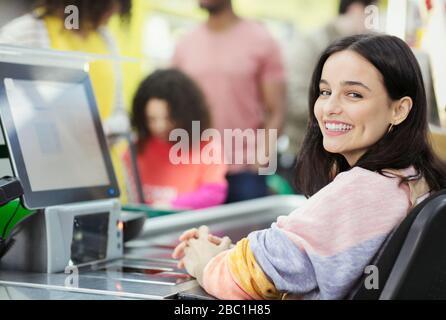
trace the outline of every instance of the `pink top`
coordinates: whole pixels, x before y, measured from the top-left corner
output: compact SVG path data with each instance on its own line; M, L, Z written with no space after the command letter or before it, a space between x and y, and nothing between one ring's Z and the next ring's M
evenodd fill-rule
M415 190L416 199L424 198L428 191L427 184L414 190L412 185L400 184L400 179L387 177L361 168L357 167L340 174L333 181L310 198L305 204L288 215L279 217L271 228L254 232L248 236L249 247L266 276L280 292L291 294L304 299L343 299L365 270L391 231L400 224L417 201L411 202L411 191ZM240 280L229 268L231 253L239 247L239 243L235 248L222 252L207 264L203 274L204 290L220 299L254 299L242 286ZM239 273L249 280L251 266L244 267L238 263ZM414 170L410 168L408 176L415 174ZM240 263L241 258L236 256Z
M223 129L253 129L262 128L264 124L264 107L261 96L260 87L261 82L276 81L284 81L284 69L280 49L276 42L263 26L253 21L241 20L227 31L219 32L212 31L205 25L201 25L181 40L177 46L173 59L173 65L181 69L193 78L204 92L211 109L211 115L214 126L223 134ZM230 173L244 170L246 166L229 166Z
M173 145L172 143L155 138L152 138L147 141L143 152L137 155L137 162L146 204L152 204L158 202L170 203L174 208L183 209L197 209L204 208L221 204L225 201L227 192L227 184L225 176L226 172L226 166L221 163L217 164L211 163L207 164L203 161L197 164L175 164L170 161L170 151ZM129 167L130 163L129 154L125 154L125 162ZM129 168L129 174L131 174L130 166Z

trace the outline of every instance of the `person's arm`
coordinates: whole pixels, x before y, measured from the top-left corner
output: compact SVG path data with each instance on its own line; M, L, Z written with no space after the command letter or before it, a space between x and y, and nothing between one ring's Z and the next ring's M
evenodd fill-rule
M283 126L285 110L285 91L286 91L284 82L280 81L267 81L262 84L262 92L264 103L266 110L264 127L265 131L265 136L261 139L257 139L257 149L258 147L257 156L261 155L262 159L257 158L257 162L254 168L257 171L262 174L267 174L274 173L277 167L277 163L271 158L276 156L277 144L277 139L280 135Z
M262 52L262 56L259 67L259 86L260 94L265 110L265 114L264 129L275 129L281 131L283 124L285 111L286 97L286 75L283 57L281 49L278 44L271 35L266 34L263 44Z
M284 120L285 110L285 105L286 87L285 82L281 80L275 81L266 81L262 83L261 88L262 95L264 103L266 109L265 126L264 124L266 130L272 129L276 129L279 133L282 128Z
M362 274L391 230L397 226L406 215L409 207L407 191L399 187L399 179L390 179L363 169L353 169L351 173L344 175L307 201L306 205L287 216L279 217L277 221L271 228L251 233L248 237L237 243L236 247L220 254L209 261L204 268L202 279L203 287L209 294L221 299L238 299L245 295L251 299L280 299L289 295L302 298L343 299Z
M176 43L173 55L172 56L170 62L170 67L175 68L181 69L183 67L182 64L182 57L184 50L183 46L184 46L183 42L185 41L184 38L182 38Z
M284 295L279 292L257 262L255 257L251 249L249 240L245 238L239 241L234 248L226 250L210 260L206 265L202 273L201 285L206 292L220 299L233 300L237 300L241 299L246 300L281 299Z
M179 259L178 268L186 268L189 274L196 278L197 282L208 292L219 298L228 299L241 299L245 300L252 299L252 295L246 293L244 289L235 282L226 259L230 254L240 261L241 266L245 261L245 253L250 250L246 248L247 241L243 241L239 242L238 246L234 247L228 237L221 238L210 235L208 226L202 226L197 229L191 229L183 233L180 237L180 243L175 249L172 255L173 259ZM262 274L261 269L257 266L251 254L248 259L252 259L247 263L257 270L259 274ZM257 282L265 282L257 276ZM254 294L254 299L259 297Z
M225 201L227 194L227 184L222 182L223 183L211 183L205 184L199 187L196 191L180 195L175 199L171 203L172 207L176 209L199 209L214 206L221 204Z
M178 197L172 201L171 205L175 208L182 209L199 209L218 205L222 204L226 200L228 187L226 176L227 168L223 161L222 157L220 163L210 163L211 161L205 158L206 154L202 152L201 156L203 161L210 164L202 164L200 171L199 186L195 191L178 195ZM216 150L221 150L217 144L212 147Z
M50 48L50 41L47 29L43 20L36 18L32 13L28 13L11 21L0 29L0 43L17 45L21 46L43 48Z
M276 147L274 138L280 136L284 121L286 100L286 85L284 65L281 51L278 45L269 35L265 41L265 48L260 67L260 72L259 87L260 95L265 112L264 122L263 126L266 131L266 136L264 140L257 141L257 145L263 155L271 157L270 152L274 152ZM270 130L275 130L274 134L270 133Z

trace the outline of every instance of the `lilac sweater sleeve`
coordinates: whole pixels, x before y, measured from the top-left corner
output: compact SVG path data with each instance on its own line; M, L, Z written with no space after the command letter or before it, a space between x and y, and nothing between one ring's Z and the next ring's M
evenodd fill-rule
M203 185L193 192L179 195L176 199L172 201L172 206L177 209L199 209L213 206L221 204L225 201L227 194L227 184L223 183L211 183Z
M348 172L340 174L335 180L312 197L300 208L289 215L278 218L271 228L251 233L248 237L251 249L258 263L273 282L277 289L307 299L343 299L369 264L387 236L405 217L410 207L408 194L404 187L399 187L399 179L393 179L359 168L354 168Z

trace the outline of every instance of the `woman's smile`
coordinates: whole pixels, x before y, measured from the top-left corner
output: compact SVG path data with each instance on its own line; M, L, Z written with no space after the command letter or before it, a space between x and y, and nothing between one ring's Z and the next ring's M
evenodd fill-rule
M344 122L333 120L327 120L325 121L324 122L324 132L329 136L337 136L344 135L348 133L355 128L354 127L354 126L350 124Z

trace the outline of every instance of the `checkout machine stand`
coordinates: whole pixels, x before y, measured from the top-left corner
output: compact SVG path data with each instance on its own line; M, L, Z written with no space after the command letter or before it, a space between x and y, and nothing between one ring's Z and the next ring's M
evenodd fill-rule
M64 272L67 267L75 265L81 266L102 261L107 261L122 257L123 253L123 235L122 224L119 220L121 209L118 198L108 200L102 200L51 207L39 210L16 226L19 230L15 231L14 243L10 249L0 260L0 270L43 273L55 273Z

